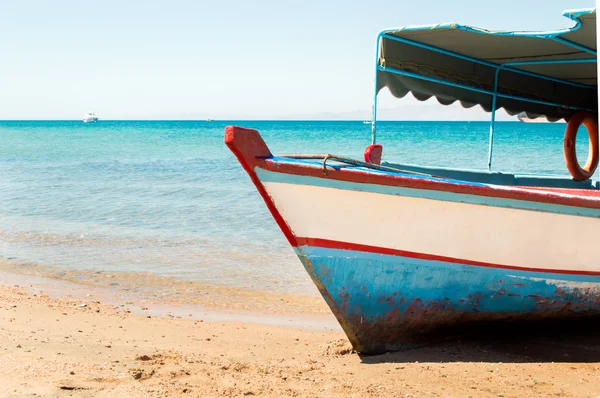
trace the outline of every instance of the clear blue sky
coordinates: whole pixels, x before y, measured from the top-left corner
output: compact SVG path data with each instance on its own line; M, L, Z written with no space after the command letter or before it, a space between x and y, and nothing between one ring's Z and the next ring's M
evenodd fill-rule
M572 26L572 22L560 15L564 9L595 7L595 0L506 0L494 2L483 0L413 0L347 1L331 0L279 1L123 0L84 1L80 0L0 0L0 119L77 119L90 109L104 119L190 119L305 118L370 114L376 33L384 29L410 24L425 24L451 21L493 29L546 30ZM410 108L427 109L432 106L408 99L400 101ZM382 107L396 107L399 102L383 95ZM449 114L448 118L461 117Z

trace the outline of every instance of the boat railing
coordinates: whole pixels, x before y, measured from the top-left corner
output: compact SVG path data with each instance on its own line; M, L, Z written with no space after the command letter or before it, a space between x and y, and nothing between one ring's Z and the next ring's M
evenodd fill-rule
M323 173L328 176L327 163L329 160L348 165L372 169L374 170L417 175L432 177L433 175L404 169L396 167L391 167L379 165L337 155L329 154L278 154L277 157L304 160L323 160Z
M326 163L330 161L346 165L381 171L446 179L504 186L527 187L545 186L553 188L561 188L589 190L600 189L600 185L589 180L585 181L576 181L570 178L560 176L548 175L519 174L494 171L445 168L405 164L386 163L386 165L373 164L342 156L330 154L277 154L273 157L303 160L317 160L322 161L323 174L328 175L328 167L335 169L333 165Z

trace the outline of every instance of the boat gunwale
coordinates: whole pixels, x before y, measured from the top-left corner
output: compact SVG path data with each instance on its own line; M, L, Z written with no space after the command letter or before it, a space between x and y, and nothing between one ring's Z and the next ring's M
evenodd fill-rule
M271 201L255 171L256 166L269 171L287 174L313 177L351 182L410 188L498 198L593 209L600 209L600 191L591 189L586 191L593 192L595 196L577 194L576 190L564 189L561 193L545 187L526 187L504 186L491 184L475 183L467 181L418 175L367 169L362 167L330 166L327 175L323 171L322 164L307 161L288 158L279 158L274 156L257 130L234 126L227 126L225 131L225 143L238 159L267 203Z
M581 191L581 189L565 189L561 192L553 192L552 188L542 187L529 187L505 186L445 178L404 173L400 170L393 172L378 170L369 170L365 168L353 166L331 166L326 176L320 164L277 157L271 155L270 157L256 157L254 166L270 171L287 174L305 176L350 182L402 187L480 196L520 200L532 202L562 205L595 209L600 209L600 191L590 189L585 191L594 192L598 196L578 195L576 191Z

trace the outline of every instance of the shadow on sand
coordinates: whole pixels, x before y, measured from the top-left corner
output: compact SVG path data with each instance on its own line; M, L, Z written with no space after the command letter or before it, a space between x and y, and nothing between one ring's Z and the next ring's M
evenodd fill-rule
M529 323L492 323L484 325L472 326L470 330L452 330L452 337L447 336L446 341L410 350L371 356L361 355L362 362L368 364L388 363L429 362L485 362L522 363L543 362L581 363L600 362L600 317L595 319L552 321Z

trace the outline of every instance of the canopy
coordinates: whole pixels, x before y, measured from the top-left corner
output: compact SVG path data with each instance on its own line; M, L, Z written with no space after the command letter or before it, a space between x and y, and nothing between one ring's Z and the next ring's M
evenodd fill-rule
M580 109L597 113L596 9L566 11L564 15L577 23L573 28L550 32L527 32L493 31L451 23L428 26L411 26L385 31L380 34L377 71L377 93L386 86L395 97L403 97L410 91L418 100L427 100L434 95L441 104L448 105L458 100L466 108L479 104L487 112L503 107L511 116L523 112L531 119L542 115L553 121L569 117Z

